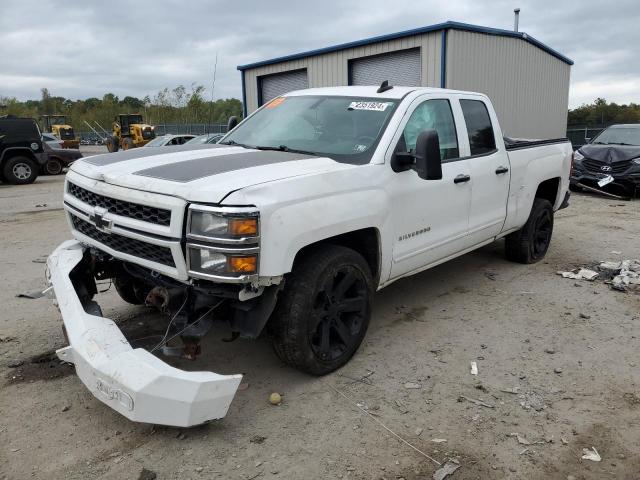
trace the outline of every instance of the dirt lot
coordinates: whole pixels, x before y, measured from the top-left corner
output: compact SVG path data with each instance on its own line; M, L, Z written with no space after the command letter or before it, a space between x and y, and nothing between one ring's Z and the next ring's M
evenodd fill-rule
M91 396L68 365L61 365L50 353L64 345L59 314L48 299L15 298L18 293L40 289L44 283L44 257L69 236L61 204L63 177L44 177L28 187L0 186L0 226L2 235L0 293L3 310L0 319L0 478L137 479L144 467L160 478L297 479L301 478L388 479L428 479L439 466L400 441L355 406L358 402L391 430L440 463L455 457L461 466L450 479L640 479L640 295L612 291L605 283L563 279L554 272L603 260L640 257L640 214L637 204L581 195L573 197L571 207L557 214L554 238L546 261L530 266L508 263L503 256L500 242L379 291L369 332L359 352L343 370L323 378L308 377L280 364L266 340L221 343L228 331L217 331L203 346L204 355L195 362L177 361L185 369L210 369L222 373L244 373L248 388L238 393L225 420L186 430L131 423ZM142 307L124 306L111 290L99 298L106 314L117 320L127 334L134 337L162 327L164 320ZM584 447L595 447L603 459L600 463L580 459ZM281 406L270 406L268 398L272 390L285 394ZM478 362L479 375L470 375L470 361ZM18 359L25 363L15 369L7 366ZM482 406L463 399L461 395L491 406Z

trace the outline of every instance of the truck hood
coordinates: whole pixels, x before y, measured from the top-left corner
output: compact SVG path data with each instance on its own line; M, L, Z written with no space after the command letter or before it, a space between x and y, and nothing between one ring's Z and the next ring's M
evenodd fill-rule
M584 157L606 163L610 163L625 162L634 158L640 157L640 146L612 145L604 145L588 144L581 147L579 151Z
M246 187L291 177L314 174L335 170L356 168L352 165L339 163L328 158L287 152L248 149L241 147L221 145L189 146L185 145L179 147L139 148L126 151L83 158L74 163L70 170L86 177L118 186L179 197L189 201L219 203L230 193Z

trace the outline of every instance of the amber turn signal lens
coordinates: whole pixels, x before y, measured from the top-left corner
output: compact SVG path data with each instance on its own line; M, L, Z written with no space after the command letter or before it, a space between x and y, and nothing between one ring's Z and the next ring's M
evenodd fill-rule
M236 218L234 219L229 219L228 230L229 234L236 236L256 236L258 233L258 222L257 218Z
M228 259L229 263L229 271L233 273L255 273L257 268L257 257L255 256L231 257Z

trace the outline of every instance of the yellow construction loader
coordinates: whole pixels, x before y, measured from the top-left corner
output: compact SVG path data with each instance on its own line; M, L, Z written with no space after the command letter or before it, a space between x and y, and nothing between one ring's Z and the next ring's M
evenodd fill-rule
M115 119L112 125L112 135L108 137L105 142L109 152L117 152L119 149L126 150L137 147L142 147L156 136L154 127L143 123L142 115L138 114L120 114Z
M44 115L40 117L43 121L44 131L52 134L61 140L63 144L63 148L70 148L79 149L79 139L76 138L72 126L67 123L67 118L63 115Z

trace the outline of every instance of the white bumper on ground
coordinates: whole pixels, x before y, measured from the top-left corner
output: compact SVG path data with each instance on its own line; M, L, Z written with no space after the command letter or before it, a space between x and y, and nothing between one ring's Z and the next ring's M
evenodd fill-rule
M95 397L131 420L149 423L185 427L193 426L225 416L243 375L221 375L211 372L188 372L171 367L144 349L133 349L115 323L110 319L89 314L84 309L69 277L70 273L83 257L84 247L75 240L62 243L47 260L51 281L64 322L70 345L57 351L59 358L75 365L78 376Z

